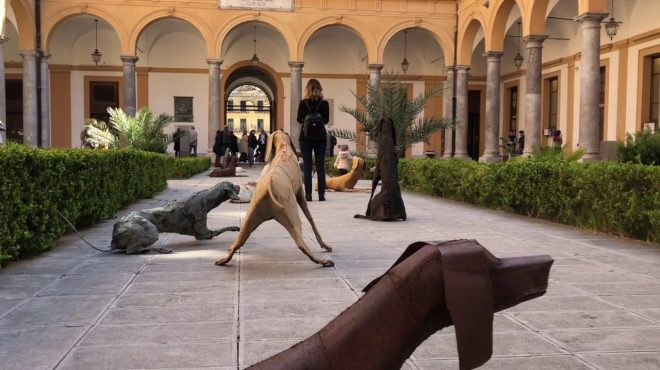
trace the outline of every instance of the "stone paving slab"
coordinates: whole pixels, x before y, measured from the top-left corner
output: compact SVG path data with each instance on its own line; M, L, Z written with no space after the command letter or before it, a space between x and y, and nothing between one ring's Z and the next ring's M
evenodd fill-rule
M322 251L307 221L303 219L303 238L313 252L333 259L335 268L320 268L298 250L285 229L275 221L264 222L251 236L227 267L214 266L214 261L224 255L237 234L229 231L211 240L199 241L188 235L162 234L155 246L171 248L174 253L130 255L98 252L84 245L74 234L64 235L50 252L0 270L0 369L241 369L291 346L316 331L359 299L363 287L386 271L411 242L474 238L499 257L549 254L555 259L547 295L494 315L494 356L483 369L660 369L660 249L658 245L620 238L418 194L403 193L409 218L404 222L375 222L352 218L365 210L369 193L326 193L327 202L312 201L308 205L324 241L335 249L330 253ZM407 370L458 369L454 329L450 327L428 338L402 367ZM224 180L200 175L184 180L168 181L168 188L152 199L140 200L117 213L117 217L130 211L158 206L169 200L179 199ZM208 225L213 228L239 225L244 218L247 204L224 203L210 213ZM80 231L98 246L108 246L116 217ZM240 185L256 178L262 168L253 166L244 178L225 179ZM368 187L370 182L361 181L357 186Z

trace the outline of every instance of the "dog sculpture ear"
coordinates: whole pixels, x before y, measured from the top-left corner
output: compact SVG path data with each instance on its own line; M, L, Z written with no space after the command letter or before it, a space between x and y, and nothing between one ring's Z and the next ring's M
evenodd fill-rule
M270 136L270 137L267 141L266 151L265 153L264 160L265 162L269 162L272 155L273 143L275 140L276 134L277 136L280 131L281 130L278 130Z
M459 240L439 245L442 258L443 274L445 290L445 300L455 327L460 369L470 369L478 367L488 361L492 354L492 340L494 308L494 295L490 269L496 259L486 251L484 247L474 240Z

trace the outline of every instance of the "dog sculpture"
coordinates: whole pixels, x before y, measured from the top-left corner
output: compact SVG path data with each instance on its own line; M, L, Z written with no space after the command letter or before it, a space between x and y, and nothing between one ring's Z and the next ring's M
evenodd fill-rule
M326 267L335 266L332 261L315 255L304 242L302 235L302 225L298 211L299 206L311 225L318 242L325 251L332 251L331 247L324 243L313 220L304 197L304 191L296 152L288 134L280 130L270 136L267 144L265 160L269 162L274 148L275 153L268 170L257 182L240 231L234 243L229 247L227 256L216 261L215 265L223 265L230 261L236 251L242 247L252 232L263 222L274 219L287 229L294 240L298 248L314 262Z
M238 156L232 155L224 168L213 168L209 174L210 177L236 177L236 169L238 160Z
M402 255L387 272L367 285L364 296L314 335L286 350L251 367L252 370L317 369L369 369L374 370L399 369L419 345L435 332L453 324L456 332L460 369L472 369L486 363L492 355L493 313L543 295L546 291L552 259L548 256L497 258L474 240L456 240L434 243L418 242L410 245Z
M401 192L398 180L398 159L395 148L396 146L396 133L392 121L386 117L382 117L379 122L374 136L378 143L377 161L372 182L371 194L365 215L355 214L354 218L365 218L378 221L383 221L406 220L406 215L405 206L401 196ZM374 196L374 192L378 184L382 180L380 192Z
M338 191L339 192L343 191L348 192L353 191L356 184L363 172L365 166L365 162L363 158L358 157L354 157L352 161L352 167L350 172L343 175L331 178L326 178L326 190ZM315 190L316 188L318 184L315 184Z
M231 226L216 230L207 229L207 213L227 200L237 198L238 187L229 182L221 182L210 188L197 192L185 200L168 202L161 207L131 212L120 219L114 226L111 244L111 250L125 250L127 254L143 253L150 249L151 245L157 241L159 233L167 232L193 236L198 240L210 239L226 231L238 231L239 227ZM165 249L159 249L160 252L170 252Z

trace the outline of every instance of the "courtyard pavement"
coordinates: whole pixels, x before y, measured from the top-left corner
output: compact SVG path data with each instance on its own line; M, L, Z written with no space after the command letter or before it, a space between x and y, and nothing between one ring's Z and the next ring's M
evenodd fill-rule
M309 207L325 241L335 248L332 253L323 253L335 261L335 268L322 268L310 262L294 245L284 228L272 220L261 225L227 267L218 267L213 264L237 235L231 231L206 242L187 236L162 233L158 243L174 250L172 254L127 255L96 252L71 233L59 239L52 251L0 270L0 369L241 369L284 349L314 333L361 296L361 288L385 271L410 243L422 240L475 239L499 257L548 254L555 259L547 295L496 314L494 326L494 355L483 369L660 369L660 246L613 237L534 219L412 193L403 193L409 219L404 222L377 222L353 219L354 213L364 213L369 195L365 192L348 193L327 193L327 202L319 202L315 196ZM458 369L453 328L446 328L423 343L406 363L404 369ZM224 180L201 174L186 180L168 181L168 188L152 199L138 201L117 214L158 206L171 199L179 199ZM248 205L224 203L209 214L209 228L239 225ZM80 231L97 246L108 246L115 218ZM248 169L249 176L226 179L240 185L258 177L261 167ZM303 221L306 242L318 253L322 253L307 222ZM357 186L366 188L369 182L361 181Z

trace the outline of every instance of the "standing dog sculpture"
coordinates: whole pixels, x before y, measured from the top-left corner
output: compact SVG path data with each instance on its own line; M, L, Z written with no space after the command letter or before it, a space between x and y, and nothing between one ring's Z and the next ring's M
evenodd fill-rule
M384 117L379 120L375 136L378 141L378 149L376 166L372 182L371 194L365 215L356 214L354 218L365 218L378 221L385 221L406 220L406 213L405 206L402 199L398 178L398 157L395 149L396 145L396 133L392 122L388 117ZM374 192L378 184L382 180L380 192L374 196Z
M207 226L207 214L226 200L238 198L239 187L229 182L221 182L208 189L202 190L183 200L169 202L160 207L138 211L130 212L115 223L112 236L111 250L125 250L127 254L143 253L149 250L151 245L157 241L160 233L167 232L193 236L198 240L210 239L226 231L238 231L239 227L233 226L227 227L217 230L210 230ZM170 252L161 248L158 252Z
M288 134L280 130L270 136L267 144L265 160L269 162L273 148L275 153L268 170L257 183L246 213L245 219L235 242L229 247L227 256L216 261L215 265L223 265L229 262L236 251L242 247L252 232L263 222L274 219L282 225L290 233L298 248L314 262L325 267L335 266L331 260L322 258L314 254L304 242L302 234L302 225L298 211L299 206L311 225L317 240L322 248L327 251L332 251L331 247L324 243L313 220L304 197L304 193L298 159L295 149Z
M389 270L364 288L365 294L355 303L314 335L286 350L249 368L255 370L290 370L315 369L334 370L353 369L386 370L399 369L419 345L435 332L454 324L460 369L472 369L485 363L492 356L493 325L494 313L542 295L546 292L550 270L553 260L548 256L497 258L474 240L455 240L434 243L418 242L410 245Z

